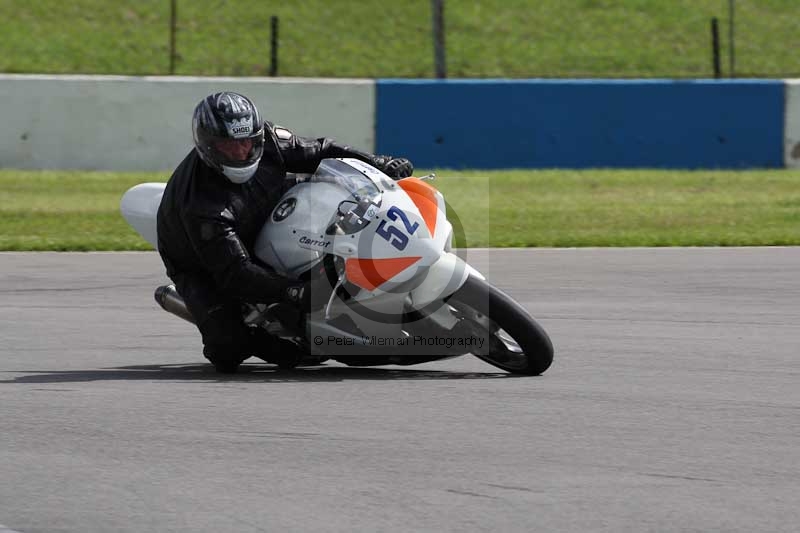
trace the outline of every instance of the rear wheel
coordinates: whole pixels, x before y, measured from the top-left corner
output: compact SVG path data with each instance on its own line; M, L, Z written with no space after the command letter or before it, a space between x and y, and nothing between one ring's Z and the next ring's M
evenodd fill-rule
M554 352L552 343L545 331L522 306L509 296L487 282L475 276L469 276L465 283L448 299L448 304L455 309L467 330L485 340L480 348L473 349L472 353L489 364L512 373L531 375L538 375L548 369L552 362Z

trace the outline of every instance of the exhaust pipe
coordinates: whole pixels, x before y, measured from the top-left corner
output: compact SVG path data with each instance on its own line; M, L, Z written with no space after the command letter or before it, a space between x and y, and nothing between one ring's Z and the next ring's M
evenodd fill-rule
M159 286L155 291L154 297L156 301L164 310L177 316L195 325L195 320L186 306L184 301L177 291L174 285L167 285L165 286Z

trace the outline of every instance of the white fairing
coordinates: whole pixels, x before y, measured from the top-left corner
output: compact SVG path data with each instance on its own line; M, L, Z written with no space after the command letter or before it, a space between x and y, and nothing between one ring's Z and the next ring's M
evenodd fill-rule
M157 213L166 183L145 183L134 186L123 195L120 204L120 208L123 218L150 244L157 249L157 233L156 229Z
M353 198L352 192L335 183L312 181L299 184L286 193L270 216L256 241L255 252L257 257L283 275L296 278L327 253L339 256L347 262L408 260L408 265L370 288L360 284L363 289L353 298L361 302L401 290L410 294L414 307L420 308L457 290L464 282L469 273L480 275L449 250L453 227L447 220L444 200L441 194L431 188L423 199L370 165L354 159L324 161L320 168L338 176L358 175L374 188L378 201L363 213L363 227L349 233L326 234L326 230L342 210L339 204ZM419 207L427 207L427 221ZM348 270L348 281L353 281ZM332 165L328 170L322 165ZM293 210L285 208L293 204Z
M283 196L256 239L254 251L257 257L283 275L294 278L306 270L320 259L324 252L332 252L332 238L325 236L325 232L340 202L349 196L348 192L332 184L326 183L300 183ZM295 200L294 209L285 219L276 221L275 214L285 202Z
M481 279L485 279L482 275L453 253L445 252L440 257L430 268L418 286L410 292L413 308L421 309L444 296L452 294L466 281L467 277L471 274Z

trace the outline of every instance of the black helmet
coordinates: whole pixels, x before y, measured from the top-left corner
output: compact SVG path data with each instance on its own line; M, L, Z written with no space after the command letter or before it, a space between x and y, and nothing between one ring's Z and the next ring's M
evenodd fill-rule
M208 96L197 105L193 114L192 127L194 143L200 157L208 165L224 175L231 181L239 184L248 181L255 172L264 150L264 125L256 106L249 98L234 92L220 92Z

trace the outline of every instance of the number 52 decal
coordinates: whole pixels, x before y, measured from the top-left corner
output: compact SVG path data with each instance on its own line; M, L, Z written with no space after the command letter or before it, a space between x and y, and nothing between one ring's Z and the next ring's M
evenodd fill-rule
M387 220L382 220L376 229L376 233L397 249L401 251L405 249L409 242L409 235L413 235L419 227L419 223L411 224L406 214L399 208L392 206L387 213L387 218L393 221L401 220L407 234L396 226L387 226Z

